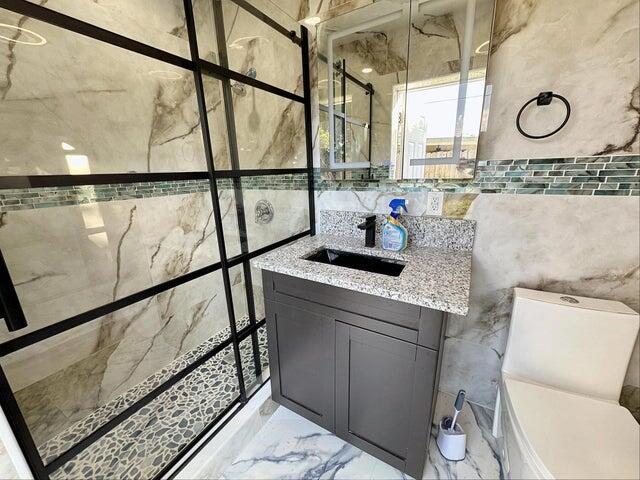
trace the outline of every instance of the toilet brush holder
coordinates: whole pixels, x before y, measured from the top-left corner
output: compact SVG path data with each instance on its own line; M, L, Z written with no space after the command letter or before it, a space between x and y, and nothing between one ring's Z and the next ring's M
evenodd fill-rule
M446 459L452 461L457 461L465 459L466 445L466 434L460 425L456 423L453 429L450 429L452 417L444 417L441 421L439 425L437 440L437 445L442 456Z

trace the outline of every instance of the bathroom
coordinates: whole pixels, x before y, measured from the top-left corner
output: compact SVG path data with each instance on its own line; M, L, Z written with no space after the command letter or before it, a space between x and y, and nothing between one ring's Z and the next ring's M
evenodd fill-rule
M477 478L640 478L640 350L637 336L640 301L640 0L0 0L0 424L0 478L75 479ZM403 251L383 250L393 199L406 201L399 219L407 246Z

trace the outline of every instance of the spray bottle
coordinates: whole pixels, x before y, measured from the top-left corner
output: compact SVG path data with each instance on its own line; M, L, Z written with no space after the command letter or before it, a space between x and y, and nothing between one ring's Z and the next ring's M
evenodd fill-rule
M406 205L407 205L407 201L404 199L393 199L389 205L391 212L382 228L382 245L383 249L394 251L400 251L406 248L407 245L408 235L406 228L401 224L399 218L403 211L408 212Z

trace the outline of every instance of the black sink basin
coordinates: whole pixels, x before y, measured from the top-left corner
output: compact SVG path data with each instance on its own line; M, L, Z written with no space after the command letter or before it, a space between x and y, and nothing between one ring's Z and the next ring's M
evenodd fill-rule
M330 249L322 249L304 258L307 260L349 268L396 277L400 275L406 264L402 261L359 254Z

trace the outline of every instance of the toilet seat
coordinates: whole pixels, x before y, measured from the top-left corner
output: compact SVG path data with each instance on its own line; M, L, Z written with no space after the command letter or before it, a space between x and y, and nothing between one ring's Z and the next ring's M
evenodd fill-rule
M596 478L640 478L640 427L628 410L613 402L593 398L519 380L505 375L502 391L508 416L520 448L528 461L543 478L591 479Z

